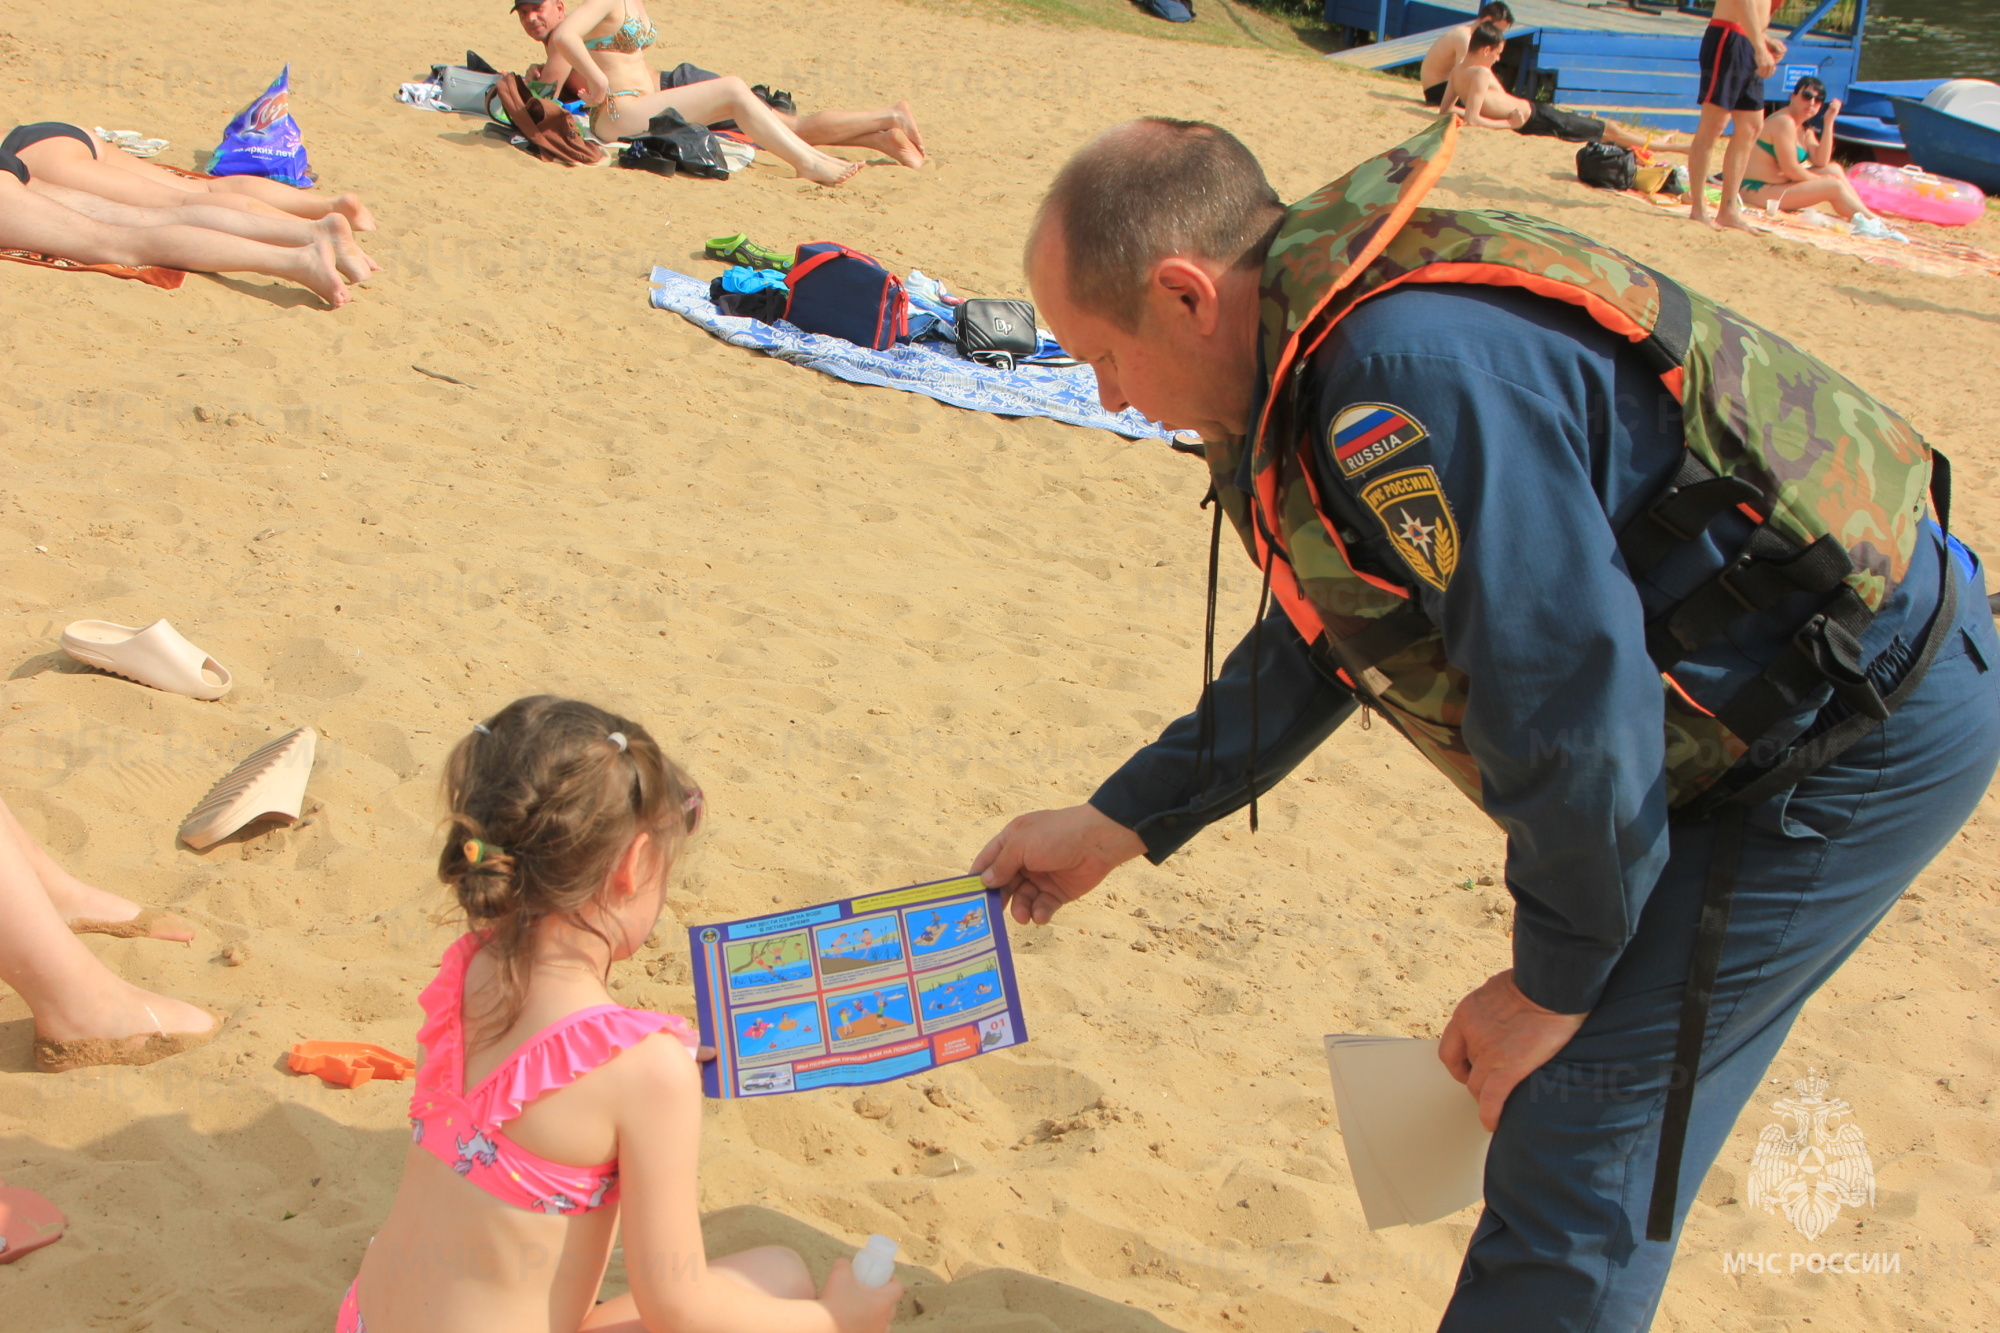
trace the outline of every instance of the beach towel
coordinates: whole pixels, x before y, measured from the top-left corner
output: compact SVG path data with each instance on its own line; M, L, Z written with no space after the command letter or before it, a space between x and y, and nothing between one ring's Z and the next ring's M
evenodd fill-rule
M116 264L87 264L18 249L0 249L0 260L66 271L98 273L113 277L137 281L166 290L175 290L182 286L187 275L184 271L155 267L134 267Z
M836 338L808 334L785 322L772 323L722 315L708 297L708 283L663 266L652 270L650 302L654 307L676 313L730 344L769 355L854 383L918 393L959 408L1010 417L1044 417L1073 425L1110 431L1128 438L1171 438L1170 433L1130 409L1115 415L1105 412L1098 401L1095 374L1088 366L1058 368L1021 366L1010 372L984 367L961 357L952 346L932 343L900 345L880 352Z
M1938 277L2000 276L2000 255L1956 240L1936 235L1933 229L1897 222L1908 241L1852 235L1847 224L1827 213L1817 212L1815 221L1808 221L1800 214L1749 209L1743 214L1757 232L1858 258L1864 262ZM1624 192L1625 196L1657 207L1686 210L1686 197L1648 195L1635 190ZM1711 186L1708 193L1712 207L1719 204L1719 191Z

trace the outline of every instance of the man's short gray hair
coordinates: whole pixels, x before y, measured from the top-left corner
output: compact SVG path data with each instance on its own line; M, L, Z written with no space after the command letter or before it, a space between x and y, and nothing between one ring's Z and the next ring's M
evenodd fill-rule
M1192 255L1238 266L1260 266L1282 219L1283 205L1252 153L1230 132L1210 123L1150 117L1115 126L1081 149L1060 172L1039 209L1028 252L1053 221L1065 239L1067 298L1080 309L1104 316L1128 331L1138 326L1145 287L1155 262L1172 254Z

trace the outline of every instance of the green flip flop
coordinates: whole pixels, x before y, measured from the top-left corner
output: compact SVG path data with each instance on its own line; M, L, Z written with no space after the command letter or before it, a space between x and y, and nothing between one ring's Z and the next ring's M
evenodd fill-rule
M710 239L705 246L705 257L723 262L764 270L790 271L795 257L758 244L748 238L747 233L736 234Z

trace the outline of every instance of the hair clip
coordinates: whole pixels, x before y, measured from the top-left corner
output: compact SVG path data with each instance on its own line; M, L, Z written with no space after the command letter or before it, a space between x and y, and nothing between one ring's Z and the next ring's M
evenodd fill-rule
M504 850L476 839L468 839L462 844L461 851L468 864L472 866L478 866L486 861L494 859L503 854Z
M472 728L476 733L487 736L492 734L489 727L483 723L475 723Z
M614 731L609 733L608 738L622 754L628 751L628 739L622 732Z

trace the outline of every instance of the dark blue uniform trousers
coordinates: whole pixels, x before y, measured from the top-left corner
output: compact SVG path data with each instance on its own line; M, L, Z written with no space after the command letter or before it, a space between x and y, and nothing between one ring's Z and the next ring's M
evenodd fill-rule
M1806 1000L1854 950L1977 807L2000 761L2000 654L1982 577L1961 582L1959 624L1921 684L1886 723L1827 768L1749 813L1731 920L1696 1086L1680 1181L1676 1236L1696 1191ZM1448 1333L1622 1333L1650 1326L1675 1248L1644 1239L1661 1121L1679 1016L1716 826L1711 822L1674 827L1670 858L1599 1004L1564 1052L1511 1094L1491 1145L1485 1176L1485 1206L1440 1328Z

